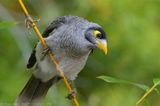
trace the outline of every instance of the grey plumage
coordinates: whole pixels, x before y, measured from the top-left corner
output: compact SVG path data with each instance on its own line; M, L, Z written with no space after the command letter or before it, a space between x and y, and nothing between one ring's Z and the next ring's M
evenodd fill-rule
M105 39L105 33L99 25L88 21L82 18L75 16L64 16L59 18L58 18L50 24L44 32L43 35L46 42L49 48L53 53L55 58L63 71L68 80L74 80L77 76L78 73L82 70L86 63L88 57L91 51L91 50L95 48L95 44L86 39L87 36L85 35L88 30L96 29L101 31L103 34L102 39ZM59 74L55 67L52 63L50 59L47 54L42 60L43 55L42 53L44 50L40 42L38 42L33 51L29 59L27 66L27 68L31 69L33 74L30 80L24 88L23 90L17 99L16 104L28 103L26 106L37 103L40 103L53 83L54 82L56 82L61 79L58 78Z
M53 84L60 80L60 77L55 77L46 82L42 82L41 80L36 78L32 75L30 79L24 88L21 92L19 97L18 97L16 101L15 106L38 106L40 105L39 101L43 100L45 96L46 95L48 90L52 85Z

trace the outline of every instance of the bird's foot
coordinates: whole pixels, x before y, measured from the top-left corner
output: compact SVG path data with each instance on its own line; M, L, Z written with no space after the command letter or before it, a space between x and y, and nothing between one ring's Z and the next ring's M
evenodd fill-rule
M37 19L33 20L29 15L25 20L25 24L27 29L30 30L33 26L34 28L34 22L39 22L40 20L41 19Z
M66 97L68 100L72 100L76 95L76 91L74 89L73 91L66 96Z
M69 93L66 97L66 98L70 100L74 98L76 96L77 90L75 86L75 84L73 80L69 80L69 83L72 89L73 89L72 92Z
M50 50L50 48L48 47L46 48L44 48L42 52L42 55L41 60L43 60L46 55L47 55Z

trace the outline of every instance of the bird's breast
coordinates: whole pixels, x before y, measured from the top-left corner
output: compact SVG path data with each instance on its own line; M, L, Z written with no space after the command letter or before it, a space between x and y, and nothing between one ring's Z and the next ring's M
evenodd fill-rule
M64 72L64 74L69 80L73 80L77 77L78 73L82 70L86 63L89 53L79 58L75 58L67 56L65 53L61 52L61 53L54 54L54 57L58 63L58 64L63 72ZM55 76L59 75L59 73L54 64L53 64L48 56L46 56L43 60L39 61L38 60L37 68L34 69L33 73L36 77L40 79L44 82L48 81L49 80Z
M88 54L79 58L75 58L64 56L58 58L58 62L60 66L60 67L63 71L66 77L70 80L74 80L77 76L79 72L83 69L86 63L88 56Z

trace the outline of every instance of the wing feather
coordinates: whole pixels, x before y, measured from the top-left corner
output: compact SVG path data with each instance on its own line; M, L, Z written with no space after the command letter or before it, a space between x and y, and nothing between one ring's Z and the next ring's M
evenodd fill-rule
M43 33L44 34L42 34L44 38L48 37L52 31L56 30L58 27L65 23L66 19L65 21L65 17L60 17L58 18L51 23L46 29ZM33 50L32 51L32 52L28 61L27 67L28 69L32 68L35 64L37 60L35 54L36 54L36 50L35 50L37 45L38 44L36 44Z

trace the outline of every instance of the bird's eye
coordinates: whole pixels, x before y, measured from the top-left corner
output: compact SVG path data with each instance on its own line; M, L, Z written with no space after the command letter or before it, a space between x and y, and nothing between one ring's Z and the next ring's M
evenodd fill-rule
M94 37L98 38L102 38L102 33L100 31L96 30L94 30L93 33Z

